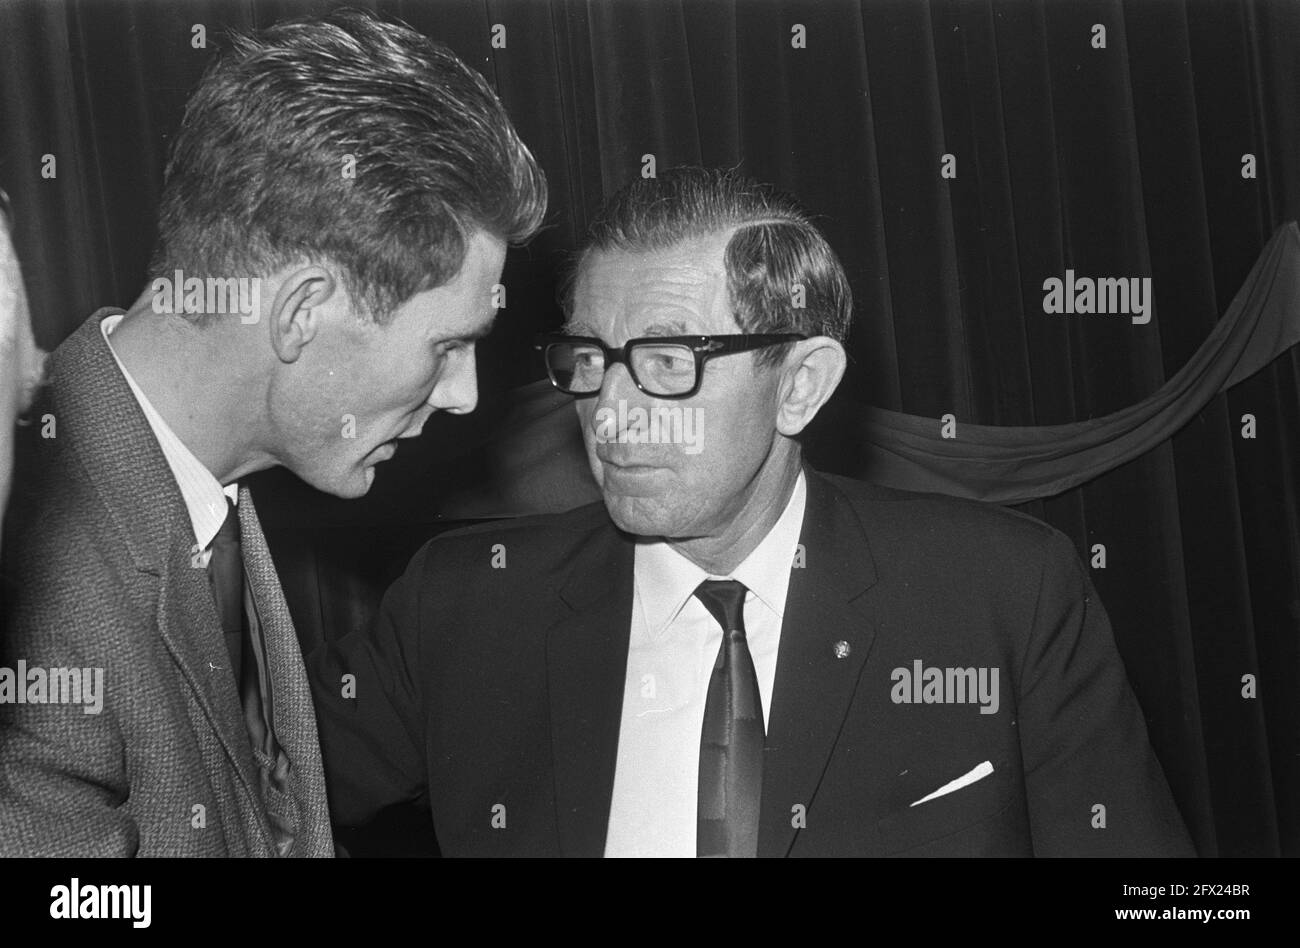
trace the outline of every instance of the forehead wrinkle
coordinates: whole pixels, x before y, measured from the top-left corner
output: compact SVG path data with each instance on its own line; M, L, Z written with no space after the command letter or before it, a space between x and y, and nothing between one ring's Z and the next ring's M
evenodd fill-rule
M677 334L688 332L692 324L708 323L720 290L725 291L725 279L692 262L673 261L668 264L639 268L626 291L624 311L629 320L640 326L674 326Z
M735 322L731 315L729 290L722 254L722 242L715 240L707 242L693 241L664 251L604 253L591 257L575 293L575 312L568 326L586 329L583 335L602 336L606 332L630 336L650 334L652 328L662 334L684 335L694 332L729 331ZM671 326L672 332L661 331Z

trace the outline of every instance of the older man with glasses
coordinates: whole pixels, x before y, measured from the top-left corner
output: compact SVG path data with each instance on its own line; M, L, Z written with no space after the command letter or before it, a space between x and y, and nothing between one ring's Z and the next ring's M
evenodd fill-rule
M682 168L634 183L612 197L578 257L563 332L538 339L551 382L573 397L602 504L447 534L423 548L385 598L377 626L320 649L308 660L335 820L359 824L390 803L426 799L443 854L631 856L1036 855L1173 855L1193 852L1114 646L1106 616L1068 538L1027 516L968 502L900 492L819 474L803 463L798 438L829 398L843 375L852 300L843 269L825 239L790 198L729 173ZM692 413L705 438L693 447L632 430L639 420L675 407ZM1096 805L1109 809L1109 829L1096 829Z

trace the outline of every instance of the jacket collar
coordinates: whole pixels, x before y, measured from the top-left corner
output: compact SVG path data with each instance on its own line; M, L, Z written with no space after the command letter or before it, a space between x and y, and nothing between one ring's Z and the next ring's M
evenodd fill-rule
M136 570L160 576L178 530L187 536L192 529L180 489L142 411L102 335L100 324L104 318L121 313L121 309L106 308L95 312L51 356L51 377L57 424L72 434L78 447L74 461L82 467L81 474L104 499L106 509L126 544Z

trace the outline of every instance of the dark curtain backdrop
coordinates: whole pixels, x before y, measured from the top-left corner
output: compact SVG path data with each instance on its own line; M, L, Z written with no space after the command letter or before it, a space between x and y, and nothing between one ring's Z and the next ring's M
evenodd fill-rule
M1107 416L1153 395L1205 343L1276 227L1300 216L1300 3L1151 0L863 2L442 0L370 4L447 43L492 81L551 180L550 229L507 261L508 305L481 354L481 410L465 419L443 418L381 470L370 497L349 503L313 494L284 473L259 474L256 490L304 639L341 634L364 620L377 592L419 542L446 524L449 496L490 476L490 443L540 373L530 336L559 322L553 299L557 270L604 196L639 171L647 153L663 168L682 163L733 166L794 191L817 218L848 269L856 301L850 368L838 401L808 447L820 467L860 474L834 424L853 422L864 406L991 427L1059 425ZM1300 357L1293 347L1251 378L1215 397L1172 438L1078 488L1021 507L1070 534L1086 561L1094 544L1106 545L1107 566L1091 570L1173 789L1202 855L1300 855ZM40 342L52 348L99 305L128 305L143 288L166 147L211 51L191 48L192 26L203 23L212 48L227 27L252 28L327 5L301 2L0 2L0 183L12 194ZM1151 276L1157 315L1144 327L1121 317L1044 315L1042 282L1070 268L1085 276ZM957 178L939 176L942 154L956 156ZM57 178L40 177L44 154L57 156ZM492 25L506 26L506 49L491 48ZM1255 155L1257 177L1242 178L1242 155ZM1257 438L1240 436L1245 413L1256 417ZM1106 49L1092 47L1093 24L1106 27ZM1243 697L1243 675L1257 677L1258 697ZM807 48L792 48L793 25L805 27Z

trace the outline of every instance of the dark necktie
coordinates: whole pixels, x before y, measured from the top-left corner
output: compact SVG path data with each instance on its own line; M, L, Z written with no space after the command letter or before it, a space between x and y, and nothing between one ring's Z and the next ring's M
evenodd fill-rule
M256 626L256 610L246 587L240 535L240 524L236 505L227 497L227 514L217 535L213 540L209 571L231 665L247 728L253 745L269 753L274 752L274 739L264 715L262 671L260 667L260 647L253 640L254 632L261 632Z
M243 601L243 569L238 514L235 506L228 497L226 517L211 544L211 556L208 563L208 572L232 670L238 687L241 677L243 644L246 623Z
M209 574L248 734L258 765L259 787L278 853L283 856L291 850L294 838L293 817L285 813L279 801L289 799L289 760L275 736L270 715L269 677L256 601L246 583L237 506L227 498L227 515L211 546L212 555L209 561Z
M701 739L698 788L697 857L756 857L757 847L765 734L761 697L744 627L743 609L746 587L735 580L702 582L694 593L723 628L723 639L710 680Z

